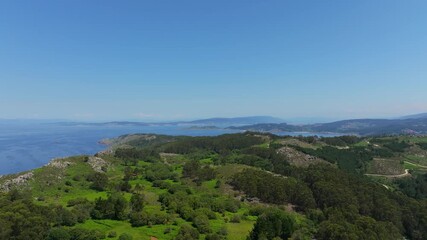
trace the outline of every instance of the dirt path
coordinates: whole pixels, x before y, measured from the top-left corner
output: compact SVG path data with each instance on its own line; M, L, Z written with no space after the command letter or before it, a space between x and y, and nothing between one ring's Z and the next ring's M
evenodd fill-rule
M396 175L391 175L375 174L366 174L364 175L370 176L385 177L394 178L398 178L405 177L410 175L409 170L410 169L405 169L405 173Z

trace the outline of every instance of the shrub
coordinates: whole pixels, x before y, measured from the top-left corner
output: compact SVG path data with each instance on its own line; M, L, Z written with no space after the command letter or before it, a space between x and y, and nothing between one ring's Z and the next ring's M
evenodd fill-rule
M206 235L206 236L205 240L222 240L223 238L222 236L216 233L214 233L210 234Z
M230 222L235 223L240 223L241 219L240 215L236 214L234 214L230 220Z
M124 233L119 236L119 240L133 240L133 239L132 235L131 235L127 233Z
M67 240L71 239L71 235L68 232L68 231L63 228L54 228L49 231L49 236L48 234L47 240Z
M110 231L107 236L109 238L113 238L117 237L117 233L114 231Z
M200 208L196 210L195 209L195 214L198 215L203 214L207 216L210 220L215 219L217 219L217 217L215 213L211 209L207 208Z
M87 178L88 181L92 182L91 188L98 191L104 191L106 188L108 184L108 178L106 174L105 173L101 173L97 172L96 173L90 174Z
M200 233L207 233L211 232L209 220L207 216L203 214L202 214L194 217L193 222L194 225Z
M72 199L67 202L67 207L70 207L81 204L86 204L90 202L85 198L74 198L76 199Z
M176 236L175 240L198 240L200 235L198 231L194 228L187 224L183 224L185 225L182 225L177 236Z

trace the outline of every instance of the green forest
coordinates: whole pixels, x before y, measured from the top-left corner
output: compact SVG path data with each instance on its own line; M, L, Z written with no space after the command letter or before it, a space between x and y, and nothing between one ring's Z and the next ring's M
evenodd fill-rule
M367 239L427 239L427 137L417 136L398 136L366 137L346 136L327 138L315 137L293 137L248 132L210 137L179 137L139 134L123 136L115 140L109 149L92 156L78 156L54 160L44 167L27 172L0 177L0 239L47 239L52 240L125 239L249 239L253 240L280 239L358 240Z

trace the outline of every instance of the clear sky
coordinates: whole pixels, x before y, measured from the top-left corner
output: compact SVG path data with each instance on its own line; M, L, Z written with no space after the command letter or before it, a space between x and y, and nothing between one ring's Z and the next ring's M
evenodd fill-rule
M284 118L303 117L345 118L366 117L386 117L427 111L427 0L354 0L300 1L203 0L99 1L80 0L28 1L5 0L0 2L0 118L53 118L81 120L157 120L190 119L219 116L224 117L256 115L270 115Z

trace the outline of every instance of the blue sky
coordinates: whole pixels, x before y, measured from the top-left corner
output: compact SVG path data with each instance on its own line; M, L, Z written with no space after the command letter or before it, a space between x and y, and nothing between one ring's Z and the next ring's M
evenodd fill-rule
M0 1L0 118L54 118L80 120L158 120L189 119L220 116L224 117L258 115L270 115L284 118L305 117L340 118L371 117L386 117L427 111L427 1L360 0L312 1L237 1L231 0L195 1L86 1L11 1Z

